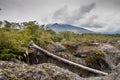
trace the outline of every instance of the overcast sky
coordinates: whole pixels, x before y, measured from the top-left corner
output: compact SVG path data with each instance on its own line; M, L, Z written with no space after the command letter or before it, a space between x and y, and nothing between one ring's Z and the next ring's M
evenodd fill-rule
M6 20L14 22L19 22L35 20L39 22L40 24L55 23L61 23L70 24L83 27L91 30L101 32L105 31L109 31L110 32L119 30L120 32L120 0L0 0L0 9L1 7L0 14L0 20Z

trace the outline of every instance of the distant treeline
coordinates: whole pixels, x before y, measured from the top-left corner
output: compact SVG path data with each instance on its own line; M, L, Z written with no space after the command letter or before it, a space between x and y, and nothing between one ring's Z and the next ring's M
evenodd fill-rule
M15 58L22 59L22 58L21 54L22 55L24 54L26 49L27 49L27 45L30 40L32 40L37 44L44 48L46 48L47 44L51 43L52 42L64 42L68 41L75 42L89 42L93 41L104 42L111 42L115 41L120 40L120 34L76 34L72 32L64 32L56 33L53 31L49 29L45 29L44 26L45 25L40 25L35 21L25 22L21 23L17 23L5 21L4 22L0 21L0 60L8 60L12 58Z

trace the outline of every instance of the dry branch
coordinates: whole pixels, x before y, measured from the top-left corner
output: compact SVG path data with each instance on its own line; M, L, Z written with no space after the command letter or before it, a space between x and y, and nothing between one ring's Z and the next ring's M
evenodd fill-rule
M89 71L99 74L104 75L108 75L108 73L98 70L92 68L79 64L76 63L63 58L53 54L42 48L37 45L32 41L29 42L29 47L31 47L39 50L45 53L45 54L54 58L62 61L69 64L76 66Z

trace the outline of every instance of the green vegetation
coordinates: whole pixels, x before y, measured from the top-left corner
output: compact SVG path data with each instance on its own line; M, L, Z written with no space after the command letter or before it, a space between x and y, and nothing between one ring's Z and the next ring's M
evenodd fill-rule
M94 41L105 42L109 42L113 41L120 40L120 35L118 34L111 35L97 34L76 34L72 32L65 32L55 33L55 32L51 30L45 29L43 25L39 25L36 21L33 21L21 23L16 23L5 21L4 20L5 25L2 25L3 22L1 20L0 25L0 60L9 60L11 58L16 58L21 59L23 54L24 54L26 49L27 49L27 45L30 40L32 40L37 44L40 46L43 46L41 47L46 48L47 44L49 44L51 42L63 42L67 41L76 42L81 42L79 41L86 42Z
M98 50L95 52L96 56L101 57L103 57L105 54L106 53L102 50Z

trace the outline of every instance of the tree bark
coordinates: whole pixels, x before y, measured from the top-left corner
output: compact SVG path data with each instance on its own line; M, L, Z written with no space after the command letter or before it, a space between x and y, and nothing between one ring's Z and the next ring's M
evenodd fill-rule
M98 74L105 75L105 76L109 74L108 73L98 70L92 68L79 64L76 63L63 58L53 54L42 48L37 45L32 41L30 41L28 45L28 46L39 50L45 53L45 54L54 58L62 61L69 64L76 66L89 71L93 72Z

